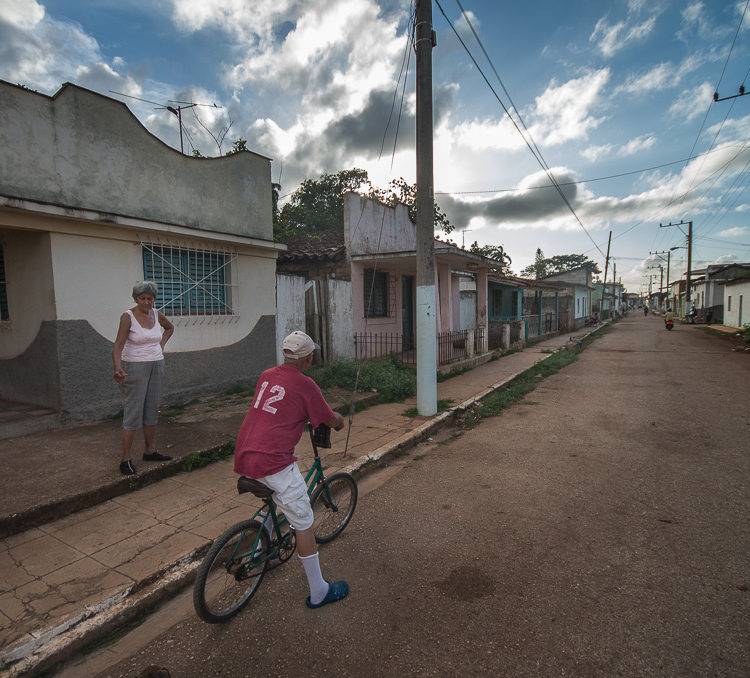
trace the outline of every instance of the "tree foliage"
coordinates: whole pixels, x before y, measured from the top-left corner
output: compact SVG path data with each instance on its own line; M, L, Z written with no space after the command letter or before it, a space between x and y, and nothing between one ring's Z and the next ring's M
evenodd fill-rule
M510 267L512 263L510 256L506 253L502 245L485 245L481 246L475 240L470 247L470 251L480 255L497 261L498 265L489 270L500 275L511 275L511 271Z
M355 168L332 174L325 174L316 179L306 179L292 195L289 201L274 213L274 231L277 238L298 232L311 233L343 227L343 196L349 190L392 206L400 202L408 206L411 219L416 219L416 185L409 184L402 178L390 182L387 189L380 189L373 186L370 181L366 170ZM435 204L435 223L446 233L453 231L453 226L437 204Z
M590 266L594 273L599 273L601 272L597 264L586 256L582 254L578 254L556 255L550 258L545 258L541 250L537 248L534 263L523 269L520 274L522 277L535 278L539 279L551 275L564 272L585 266Z

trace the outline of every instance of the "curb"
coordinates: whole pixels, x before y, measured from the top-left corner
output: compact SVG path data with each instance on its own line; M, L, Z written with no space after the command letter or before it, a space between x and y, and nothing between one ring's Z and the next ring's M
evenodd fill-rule
M165 600L190 584L194 578L202 557L213 542L207 539L204 544L183 556L171 565L151 575L129 588L46 630L37 632L34 639L14 647L0 657L0 674L9 678L25 678L62 662L92 642L143 613L149 608ZM531 367L519 371L444 412L435 415L415 429L370 454L361 457L342 469L355 475L361 475L371 468L375 468L389 455L414 447L435 431L452 422L461 414L492 394L503 389ZM179 472L183 460L174 460L161 467L148 472L144 478L122 480L104 489L126 488L112 497L136 489L129 483L140 482L144 485ZM603 324L573 341L577 343L604 326ZM544 354L534 365L550 356ZM566 348L570 342L556 350Z

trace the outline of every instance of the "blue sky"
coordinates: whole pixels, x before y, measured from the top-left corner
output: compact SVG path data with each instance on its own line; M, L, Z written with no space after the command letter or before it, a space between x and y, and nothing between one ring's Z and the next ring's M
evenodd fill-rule
M493 0L440 0L432 6L438 45L433 51L435 118L435 188L438 201L457 228L451 237L457 243L503 244L512 259L515 273L533 261L537 246L548 256L583 252L603 266L609 232L617 274L631 291L640 291L660 261L648 253L685 245L684 228L659 228L659 223L694 222L694 269L713 262L750 261L750 96L713 103L716 86L722 97L736 94L750 67L750 13L743 18L748 1L634 0L504 3ZM214 156L220 150L215 138L231 123L220 149L225 152L238 136L248 140L248 147L273 159L272 176L289 195L303 179L354 167L367 169L374 184L385 187L391 178L415 179L414 130L414 57L409 58L405 90L402 86L412 6L405 0L0 0L0 78L52 95L66 80L122 100L154 135L179 149L179 131L174 116L134 97L160 103L175 100L214 104L185 111L186 146ZM672 251L672 279L685 267L686 250ZM548 171L561 186L569 206L549 184ZM473 64L455 35L453 25L480 67ZM498 96L526 138L510 123Z

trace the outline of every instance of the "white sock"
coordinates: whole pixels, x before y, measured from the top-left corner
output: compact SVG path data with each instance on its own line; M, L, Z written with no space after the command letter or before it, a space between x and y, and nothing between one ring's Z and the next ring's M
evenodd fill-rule
M318 604L324 599L328 592L329 588L329 584L323 579L319 564L318 553L306 557L298 556L301 561L307 577L310 590L310 600L312 604Z

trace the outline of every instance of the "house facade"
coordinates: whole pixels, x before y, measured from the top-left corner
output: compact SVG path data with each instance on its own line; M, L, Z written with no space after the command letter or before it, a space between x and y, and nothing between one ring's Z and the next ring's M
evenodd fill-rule
M263 369L275 363L275 267L277 253L284 248L272 240L270 160L249 151L222 158L190 158L169 147L148 132L122 103L67 82L52 98L0 80L0 264L0 398L40 405L57 411L62 424L104 417L120 410L120 396L112 377L111 351L121 313L132 305L131 290L136 281L151 279L160 285L156 304L177 328L166 350L165 402L218 392L235 383L251 383Z
M585 325L586 321L592 312L591 296L594 288L592 280L595 265L589 264L567 271L546 276L540 281L564 283L571 291L570 307L569 314L571 321L570 331L579 329Z
M305 306L306 330L323 346L322 358L327 361L370 357L387 353L400 353L407 363L415 357L416 337L416 229L405 205L389 206L351 192L344 195L344 215L342 228L310 235L294 236L285 240L288 250L279 257L278 274L302 276L306 282ZM435 240L436 327L439 337L454 332L465 332L464 338L446 338L443 356L438 345L438 361L450 363L454 345L463 342L458 350L463 356L487 352L487 275L493 261L461 249L452 244Z
M697 320L704 321L710 311L713 322L723 322L725 307L725 285L729 282L750 272L750 263L734 263L719 265L710 265L704 269L691 271L691 294L692 302L697 311Z
M750 277L740 277L726 282L724 286L724 313L723 324L733 327L741 328L746 324L750 324Z

